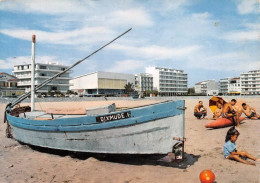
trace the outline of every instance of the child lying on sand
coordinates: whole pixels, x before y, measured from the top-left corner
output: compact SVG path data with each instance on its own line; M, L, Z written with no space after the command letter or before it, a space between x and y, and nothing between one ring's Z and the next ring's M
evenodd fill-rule
M258 157L258 159L254 157L246 152L242 151L237 151L236 149L236 145L235 143L240 133L234 128L236 127L231 127L228 131L226 136L225 143L223 147L224 156L225 158L235 160L243 163L253 165L257 165L253 162L250 162L243 159L241 158L247 158L251 159L255 161L259 161L260 160Z

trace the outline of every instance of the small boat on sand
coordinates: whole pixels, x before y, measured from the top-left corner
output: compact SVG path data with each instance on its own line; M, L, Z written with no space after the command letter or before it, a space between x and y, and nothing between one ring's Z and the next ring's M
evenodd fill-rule
M43 147L56 149L83 152L125 154L165 154L173 152L176 154L180 154L184 147L184 143L185 121L184 122L185 105L184 100L172 101L166 101L149 105L141 106L133 108L128 108L121 110L115 110L116 106L99 107L85 111L80 109L76 111L51 109L46 111L37 111L31 108L33 104L29 107L16 107L16 105L29 96L34 94L26 93L14 102L7 105L5 113L5 120L7 123L7 135L14 138L19 141L28 144ZM33 92L35 92L52 80L59 76L89 57L129 31L129 30L107 44L65 70L48 79L36 87Z
M45 112L37 111L20 113L19 116L14 116L7 112L6 117L12 128L12 133L14 138L24 143L48 148L84 152L124 154L166 154L173 151L173 146L182 141L180 140L174 140L184 138L184 101L179 101L169 101L120 111L116 111L104 114L94 115L79 115L49 114Z

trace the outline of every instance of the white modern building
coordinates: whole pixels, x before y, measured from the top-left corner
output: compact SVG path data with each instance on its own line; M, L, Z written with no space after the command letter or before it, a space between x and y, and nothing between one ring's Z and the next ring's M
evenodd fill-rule
M195 84L195 93L199 94L212 95L217 95L218 93L218 83L214 80L205 80L207 81L203 81Z
M136 91L141 92L148 91L152 91L153 89L153 76L151 74L145 73L139 73L141 74L136 74L135 77L135 87Z
M203 87L205 83L206 82L199 82L197 83L196 83L194 87L195 93L198 93L196 94L201 93L202 93Z
M227 95L228 93L228 87L229 79L231 78L222 78L224 79L220 79L219 82L219 93L224 94L222 95Z
M99 71L87 74L76 77L70 80L70 85L71 83L70 89L79 93L79 92L83 95L114 95L121 94L124 92L125 86L126 84L131 83L134 87L135 81L135 76L131 74L120 73L104 72Z
M229 77L227 78L220 79L219 84L219 93L223 94L224 95L236 95L241 93L241 82L239 77L236 77L234 78Z
M240 74L241 82L241 94L259 95L260 93L260 70L253 70L246 73L244 73Z
M234 78L230 78L228 84L228 93L229 95L233 95L240 94L241 92L241 85L240 78L238 77Z
M158 91L160 95L169 96L178 95L182 95L187 94L188 90L188 83L187 74L182 70L178 70L169 68L155 67L148 67L144 70L146 70L146 73L151 74L153 77L153 84L154 90L156 90Z
M35 86L39 85L40 84L45 80L51 77L60 72L65 70L69 66L60 65L57 63L50 63L46 64L40 63L36 63L35 66ZM29 92L31 87L31 64L25 64L21 65L15 65L13 71L14 75L18 78L18 81L17 86L25 89L25 92ZM63 74L59 77L55 79L45 86L36 92L39 93L46 93L53 90L59 91L63 93L66 93L68 89L69 91L69 87L70 73L73 71L67 71L67 72Z

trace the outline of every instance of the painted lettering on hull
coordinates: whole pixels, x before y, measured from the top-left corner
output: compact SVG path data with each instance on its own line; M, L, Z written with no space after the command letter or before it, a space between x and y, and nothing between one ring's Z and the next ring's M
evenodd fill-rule
M107 122L111 121L124 119L129 118L131 117L131 113L129 110L128 112L124 112L120 113L107 115L103 116L100 116L96 117L96 121L101 123L103 122Z

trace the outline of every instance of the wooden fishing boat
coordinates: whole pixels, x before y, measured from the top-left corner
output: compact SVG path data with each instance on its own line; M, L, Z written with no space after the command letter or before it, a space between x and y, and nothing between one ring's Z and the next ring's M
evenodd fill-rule
M105 153L136 154L166 154L173 151L173 146L183 141L179 140L184 137L184 101L169 101L156 104L118 111L100 115L56 115L38 111L21 113L18 117L11 115L7 110L6 118L12 128L12 134L14 138L21 142L37 146L65 150L84 152Z
M81 60L80 60L65 70L46 80L41 84L34 86L34 81L32 77L31 91L23 95L13 102L6 105L5 118L7 125L7 136L12 137L21 142L37 146L72 151L100 153L140 154L165 154L173 152L180 157L184 147L184 115L185 105L183 100L162 102L160 103L117 111L113 110L96 114L90 113L83 114L82 111L76 111L72 114L66 114L61 111L53 109L48 112L38 111L34 111L34 93L54 79L66 72L131 30L130 29L119 36ZM15 106L31 95L32 100L31 107L25 107L15 108ZM32 65L34 65L34 52L32 58ZM33 36L33 47L34 49L35 36Z

